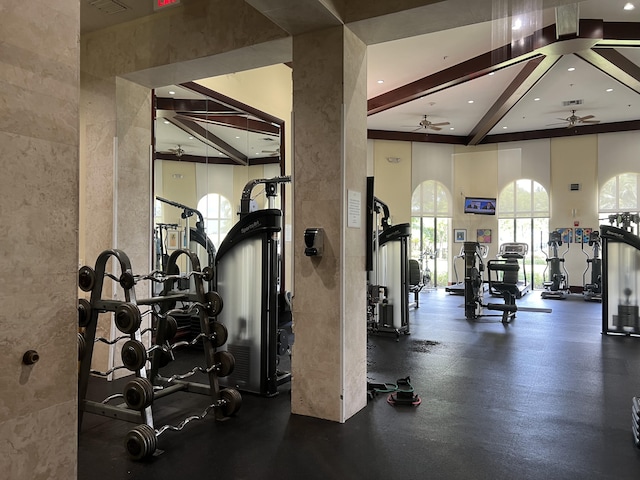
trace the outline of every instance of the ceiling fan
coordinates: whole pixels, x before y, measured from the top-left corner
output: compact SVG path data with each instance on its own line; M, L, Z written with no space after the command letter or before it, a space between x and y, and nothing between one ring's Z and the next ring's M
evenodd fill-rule
M422 120L419 122L419 126L417 129L413 130L414 132L423 129L427 130L428 129L436 131L442 130L441 126L445 126L450 124L450 122L444 122L434 123L428 120L427 115L424 115Z
M561 125L567 122L566 128L571 128L580 124L595 124L599 123L599 120L592 120L596 117L593 115L588 115L580 117L575 114L577 110L573 110L570 116L566 118L557 118L558 120L562 120L562 122L558 123L549 124L548 126L555 125Z
M261 153L269 154L269 156L276 157L280 155L280 147L279 147L274 150L262 150Z
M177 148L173 148L167 149L167 152L174 154L175 156L179 158L185 153L184 149L181 148L181 145L177 145Z

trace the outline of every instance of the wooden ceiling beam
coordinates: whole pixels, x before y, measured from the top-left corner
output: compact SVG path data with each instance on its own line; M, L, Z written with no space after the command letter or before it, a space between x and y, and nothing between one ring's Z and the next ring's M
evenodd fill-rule
M248 164L248 157L212 133L195 122L182 117L176 117L167 119L176 126L191 135L196 136L200 140L217 150L226 155L240 165L247 166Z
M521 98L546 74L561 57L560 55L548 55L550 56L538 57L529 61L522 69L480 121L472 130L469 136L468 145L477 145L496 125Z
M256 133L262 133L276 136L280 134L280 128L270 123L238 115L213 114L201 113L193 113L189 111L178 111L177 114L188 117L194 120L236 128Z
M577 53L576 55L622 84L633 90L637 93L640 93L640 67L616 50L612 48L596 48L586 51Z

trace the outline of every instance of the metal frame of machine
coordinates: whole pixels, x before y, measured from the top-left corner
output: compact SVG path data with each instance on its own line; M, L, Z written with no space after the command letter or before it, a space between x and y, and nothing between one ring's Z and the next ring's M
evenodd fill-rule
M288 333L280 328L278 293L279 279L278 234L282 229L282 211L273 207L273 201L277 195L278 184L290 182L289 176L249 181L242 192L240 218L225 237L218 249L215 261L215 277L216 289L225 300L225 308L218 318L227 328L230 336L225 348L236 357L236 366L233 372L225 381L241 390L267 396L278 394L278 386L290 381L291 373L278 370L279 356L288 352ZM251 191L257 184L265 184L266 195L269 200L269 209L250 211Z

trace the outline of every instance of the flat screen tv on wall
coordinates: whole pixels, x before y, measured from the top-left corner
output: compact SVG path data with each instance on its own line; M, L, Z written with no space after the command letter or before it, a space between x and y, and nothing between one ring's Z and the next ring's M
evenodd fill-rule
M491 215L496 215L496 198L474 197L466 197L464 205L464 213L474 214Z

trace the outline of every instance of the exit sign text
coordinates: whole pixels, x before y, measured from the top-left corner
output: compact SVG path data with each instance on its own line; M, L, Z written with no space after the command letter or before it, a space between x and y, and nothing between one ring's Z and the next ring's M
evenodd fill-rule
M173 6L179 4L181 0L154 0L154 10L159 10L165 7Z

